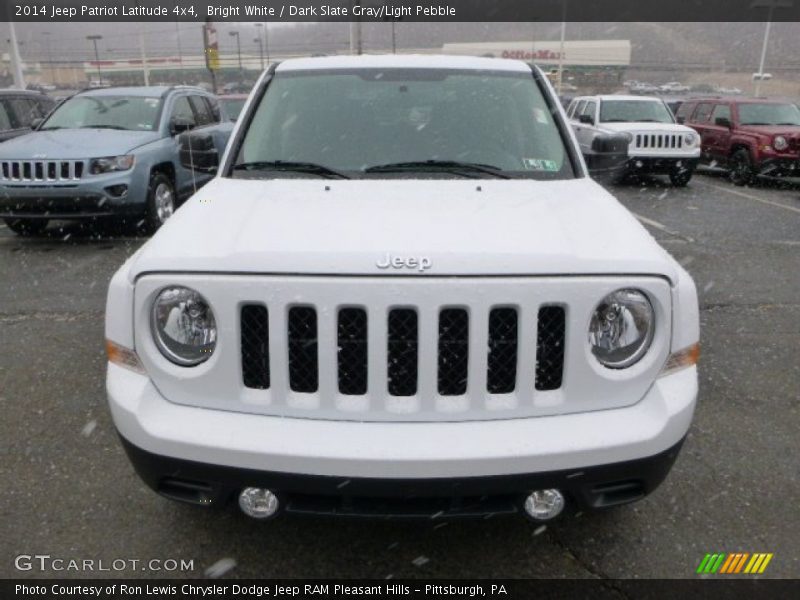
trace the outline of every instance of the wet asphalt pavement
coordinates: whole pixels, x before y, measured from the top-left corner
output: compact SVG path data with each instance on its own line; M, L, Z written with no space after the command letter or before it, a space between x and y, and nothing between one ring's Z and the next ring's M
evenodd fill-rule
M720 175L703 173L682 190L655 179L613 187L613 192L694 276L700 294L702 338L699 403L692 429L674 468L663 486L644 501L605 513L579 516L542 527L518 518L422 523L285 518L261 524L233 511L210 512L160 499L136 478L118 442L104 399L103 317L106 286L114 270L147 239L123 228L67 226L39 239L20 239L0 224L0 514L0 577L197 576L222 559L235 560L216 565L230 577L691 577L706 552L774 552L765 577L800 577L800 236L800 188L761 184L751 188L736 188ZM184 572L155 571L139 566L118 572L16 571L13 558L21 554L45 554L69 560L170 559L193 561L193 568Z

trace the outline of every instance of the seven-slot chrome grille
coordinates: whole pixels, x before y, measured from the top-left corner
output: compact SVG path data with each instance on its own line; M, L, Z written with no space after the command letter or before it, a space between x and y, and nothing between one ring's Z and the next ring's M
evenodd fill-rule
M82 179L84 172L84 161L80 160L5 160L0 162L0 176L4 181L19 182L72 182Z
M398 307L389 310L385 321L370 324L364 308L341 308L335 316L337 336L336 359L337 390L344 395L364 395L370 392L368 383L369 327L384 327L386 335L385 361L387 378L380 392L399 397L416 395L419 388L419 369L430 368L419 361L419 319L415 308ZM535 389L540 391L555 390L561 387L564 367L565 311L562 306L548 305L539 308L536 331L520 331L517 307L495 307L490 309L487 330L484 335L487 366L484 391L491 394L508 394L516 391L518 370L534 371ZM436 392L441 396L460 396L466 394L469 385L470 317L468 308L444 307L439 311L437 322ZM318 314L314 306L292 306L287 313L287 356L289 385L292 392L315 393L319 386L319 363ZM248 388L269 389L270 379L268 308L258 304L246 304L240 309L242 383ZM520 334L536 338L535 363L519 365L518 346Z
M643 134L636 134L634 140L634 148L639 149L683 149L683 134Z

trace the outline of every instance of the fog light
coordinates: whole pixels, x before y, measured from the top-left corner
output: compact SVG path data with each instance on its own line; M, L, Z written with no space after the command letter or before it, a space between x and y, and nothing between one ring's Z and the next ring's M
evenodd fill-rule
M552 488L547 490L540 490L532 492L526 499L524 503L524 509L527 515L531 518L538 521L544 521L552 519L559 515L563 510L565 503L564 495L558 490Z
M242 490L239 497L239 505L242 511L247 515L253 518L262 519L270 518L276 514L279 508L279 502L277 496L268 489L252 487L247 487Z

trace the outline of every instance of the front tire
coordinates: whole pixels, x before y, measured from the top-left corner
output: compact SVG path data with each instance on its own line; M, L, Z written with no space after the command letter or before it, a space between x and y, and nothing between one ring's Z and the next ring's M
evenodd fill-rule
M669 179L674 187L686 187L693 175L693 169L684 167L674 169L669 174Z
M755 173L750 156L749 151L745 149L740 149L732 154L729 175L730 179L733 184L737 186L744 186L752 183L755 177Z
M4 220L9 229L18 235L26 237L35 236L41 234L47 226L49 221L44 219L6 218Z
M174 213L177 207L177 201L174 186L170 178L164 174L159 172L155 172L151 176L148 188L145 219L145 228L148 233L153 233L161 227Z

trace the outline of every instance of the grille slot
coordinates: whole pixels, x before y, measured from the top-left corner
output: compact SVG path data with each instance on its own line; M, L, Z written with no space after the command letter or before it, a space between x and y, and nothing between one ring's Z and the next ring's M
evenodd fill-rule
M241 308L241 345L242 373L244 385L249 388L260 389L268 389L270 385L269 342L269 335L268 312L266 307L259 305L246 305Z
M439 315L438 354L438 391L440 395L447 396L461 395L466 393L467 388L468 370L469 318L466 309L449 308L441 311Z
M494 394L512 393L516 386L518 347L518 317L517 310L513 308L496 308L490 311L489 320L488 349L487 392Z
M303 306L291 307L288 314L288 354L290 389L295 392L313 393L318 390L319 380L318 357L317 313L313 307Z
M346 395L363 395L367 393L368 370L367 333L367 314L365 310L360 308L346 308L340 310L338 316L338 384L339 392Z
M539 309L538 317L535 389L541 391L554 390L561 387L563 374L565 327L565 312L563 307L557 306L544 306Z
M391 396L412 396L416 394L418 383L418 315L414 309L394 309L389 312L387 334L388 348L387 359L388 391Z

